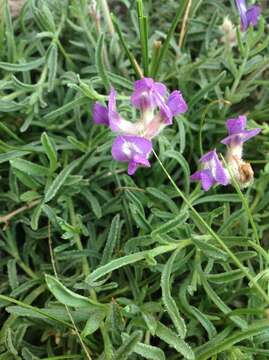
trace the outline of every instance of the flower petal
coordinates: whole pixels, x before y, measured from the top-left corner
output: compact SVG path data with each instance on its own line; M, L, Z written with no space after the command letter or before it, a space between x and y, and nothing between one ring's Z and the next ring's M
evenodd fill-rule
M139 166L149 167L150 165L148 158L152 150L152 145L151 141L141 137L133 136L118 136L115 140L112 146L112 155L115 160L123 162L129 162L129 168L128 172L131 176Z
M150 162L146 159L141 156L137 155L135 155L133 160L130 161L128 165L128 175L133 175L135 173L139 166L144 167L150 167Z
M248 29L249 23L248 25L247 12L247 8L245 0L236 0L236 3L240 17L242 30L245 31Z
M190 177L192 181L201 181L202 188L206 191L208 191L216 182L212 175L210 170L208 169L204 169L196 172Z
M117 112L116 107L116 92L113 87L110 92L108 106L108 110L109 126L112 131L117 133L121 133L133 135L139 135L141 131L141 125L138 123L134 123L127 121L121 117L121 115Z
M254 6L256 5L252 6L247 10L247 11L246 15L248 23L248 27L251 23L251 25L256 26L258 22L261 11L261 8L258 6Z
M159 106L160 98L164 104L164 98L166 91L166 86L161 83L155 83L152 78L145 78L136 81L134 85L134 91L131 97L131 101L133 106L142 110L153 109Z
M216 149L215 149L211 151L210 151L202 156L199 161L202 163L206 163L212 160L216 155Z
M200 180L203 188L206 192L213 184L217 183L223 185L228 185L230 182L230 177L228 171L223 167L222 163L219 159L215 149L214 149L203 156L200 160L203 164L203 169L197 172L191 176L191 180Z
M167 101L167 105L170 110L172 114L172 116L175 116L182 113L185 113L188 109L187 103L185 101L180 91L176 90L170 94L170 95Z
M229 134L230 135L221 140L221 143L225 144L229 146L233 144L234 145L246 142L247 141L251 138L257 135L261 130L262 129L257 128L249 130L245 130L247 119L245 116L239 116L238 118L230 119L227 120L226 125Z
M247 141L253 137L260 133L261 129L259 128L254 128L256 129L248 130L244 130L243 132L229 136L221 140L221 144L222 143L226 145L231 145L232 143L234 144L243 143Z
M96 102L93 107L93 119L96 124L109 125L108 111L107 107L106 107L101 104L97 102Z
M245 129L247 121L247 117L242 115L237 118L228 119L226 122L226 127L228 131L229 135L242 132Z

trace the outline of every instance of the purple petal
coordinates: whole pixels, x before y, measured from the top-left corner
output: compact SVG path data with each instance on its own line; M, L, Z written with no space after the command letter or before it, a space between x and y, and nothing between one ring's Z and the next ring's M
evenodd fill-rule
M157 93L161 96L164 97L166 93L167 89L165 85L161 83L157 82L154 83L154 88Z
M232 143L234 144L243 143L247 141L253 137L260 133L261 129L259 128L254 128L256 129L249 130L245 130L240 133L231 135L221 140L221 144L222 143L226 145L231 145Z
M135 155L133 160L130 161L128 167L128 175L133 175L135 173L139 166L144 167L150 167L150 163L147 159L142 157L143 156Z
M112 155L115 160L123 162L129 162L128 174L130 175L134 174L134 173L139 166L149 167L150 165L148 158L152 150L152 143L148 140L144 138L135 136L118 136L115 140L112 146Z
M246 15L248 23L248 27L251 23L251 25L256 26L258 22L261 11L261 8L258 6L254 6L256 5L252 6L247 10L247 11Z
M242 115L237 118L229 119L227 120L226 125L229 135L229 136L221 140L221 143L228 145L234 144L238 144L243 143L253 137L257 135L261 130L262 129L257 128L249 130L245 130L245 129L247 121L247 117Z
M200 170L191 175L191 180L194 181L201 181L202 188L206 191L208 191L216 182L211 173L209 169L203 169L205 170Z
M213 176L217 183L218 183L225 186L229 184L230 180L229 174L227 170L225 170L222 164L217 155L216 154L216 158L214 158L214 164L211 164L211 171Z
M123 119L117 111L116 108L116 92L113 87L111 88L108 105L108 110L109 126L112 131L118 133L123 133L133 135L139 135L141 129L139 124L130 122Z
M229 175L227 171L223 166L219 159L215 149L214 149L203 156L199 161L203 163L204 169L199 171L192 175L191 180L201 180L203 189L207 191L213 184L218 183L222 185L226 185L230 182Z
M247 120L246 118L247 117L242 115L237 118L228 119L226 122L226 127L228 131L229 135L230 135L242 132L245 129Z
M210 161L215 158L216 155L217 157L216 153L216 149L215 149L211 151L210 151L201 157L199 161L203 163L206 163Z
M166 86L161 83L155 83L152 78L143 78L143 79L136 81L134 85L134 91L131 97L131 101L133 106L142 110L150 109L154 109L155 107L159 106L160 99L164 98L166 91Z
M242 30L245 31L248 29L248 23L247 14L247 8L245 0L236 0L236 3L240 17Z
M96 124L101 124L109 126L108 110L107 107L106 107L101 104L97 102L96 102L93 107L93 119Z
M261 12L261 8L258 6L252 6L249 8L247 8L245 0L236 0L236 3L240 17L242 30L247 32L248 27L251 25L255 26L258 22L259 16Z
M167 101L167 105L170 110L172 114L172 116L175 116L179 114L184 113L188 110L188 107L180 91L176 90L170 94L170 95Z

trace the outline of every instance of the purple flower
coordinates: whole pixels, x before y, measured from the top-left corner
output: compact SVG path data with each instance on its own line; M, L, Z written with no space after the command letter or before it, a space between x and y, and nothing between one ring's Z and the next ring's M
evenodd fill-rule
M134 91L131 97L131 101L133 106L142 110L149 109L154 109L158 106L161 107L165 104L164 97L167 90L165 85L161 83L156 82L151 78L144 78L134 82Z
M253 26L257 25L261 9L259 6L255 6L255 5L248 8L247 9L246 1L244 0L236 0L236 3L240 17L242 30L245 32L251 24Z
M173 117L179 114L186 112L188 107L180 91L176 90L169 95L164 84L157 82L150 78L144 78L134 82L134 91L131 97L131 102L134 107L140 109L140 117L134 122L128 121L123 118L117 110L116 103L116 91L112 87L108 99L108 108L96 102L93 108L93 118L95 123L109 126L112 131L119 135L114 142L112 149L112 154L115 160L129 162L128 173L133 175L139 166L150 167L148 156L152 149L151 139L157 136L165 126L172 124Z
M133 175L136 171L138 167L150 167L150 162L149 164L148 158L152 150L152 142L142 137L132 136L125 136L119 135L121 136L117 136L112 146L112 155L115 160L122 162L128 162L128 174Z
M106 107L101 104L97 102L96 102L93 107L93 119L96 124L109 125L108 110Z
M215 184L228 185L230 181L228 172L223 166L219 159L215 149L209 152L202 157L200 161L203 165L203 169L196 172L191 176L191 181L201 181L202 187L206 192Z
M255 136L262 130L258 128L257 128L250 130L245 130L247 119L245 116L242 115L237 118L228 119L226 123L226 127L228 131L229 136L220 141L220 142L229 146L235 146L241 144L242 144L246 141Z

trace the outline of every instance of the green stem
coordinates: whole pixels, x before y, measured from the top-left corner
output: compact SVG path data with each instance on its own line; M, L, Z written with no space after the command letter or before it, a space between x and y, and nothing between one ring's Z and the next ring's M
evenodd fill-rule
M69 198L68 203L69 210L71 222L72 226L76 227L77 226L77 222L75 213L74 206L73 202L71 198ZM84 256L82 259L82 267L84 275L87 276L90 274L90 270L89 265L87 259L88 258ZM75 234L74 236L75 240L78 250L83 251L83 248L79 234Z
M228 170L230 176L232 180L232 183L236 190L241 200L249 219L249 221L253 230L255 240L258 245L259 243L259 237L256 225L250 208L246 199L241 190L237 180L235 178L226 161L222 155L221 156L222 160L225 166Z
M161 167L171 183L176 191L192 212L201 223L208 232L219 244L222 248L230 257L233 261L238 267L253 284L264 300L269 304L269 297L266 293L250 274L233 253L229 248L223 241L199 214L192 205L181 190L178 187L169 174L161 161L153 149L153 152Z
M137 10L139 23L140 37L141 48L143 65L144 73L145 76L148 76L149 61L148 58L148 19L145 15L144 17L143 4L143 0L137 0Z

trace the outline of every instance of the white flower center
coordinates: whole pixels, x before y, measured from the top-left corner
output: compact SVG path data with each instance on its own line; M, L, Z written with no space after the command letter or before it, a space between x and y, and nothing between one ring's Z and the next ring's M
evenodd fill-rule
M130 158L133 152L135 152L139 154L143 153L142 152L140 148L139 150L139 147L133 143L126 141L125 141L123 145L123 148L122 149L125 155Z

